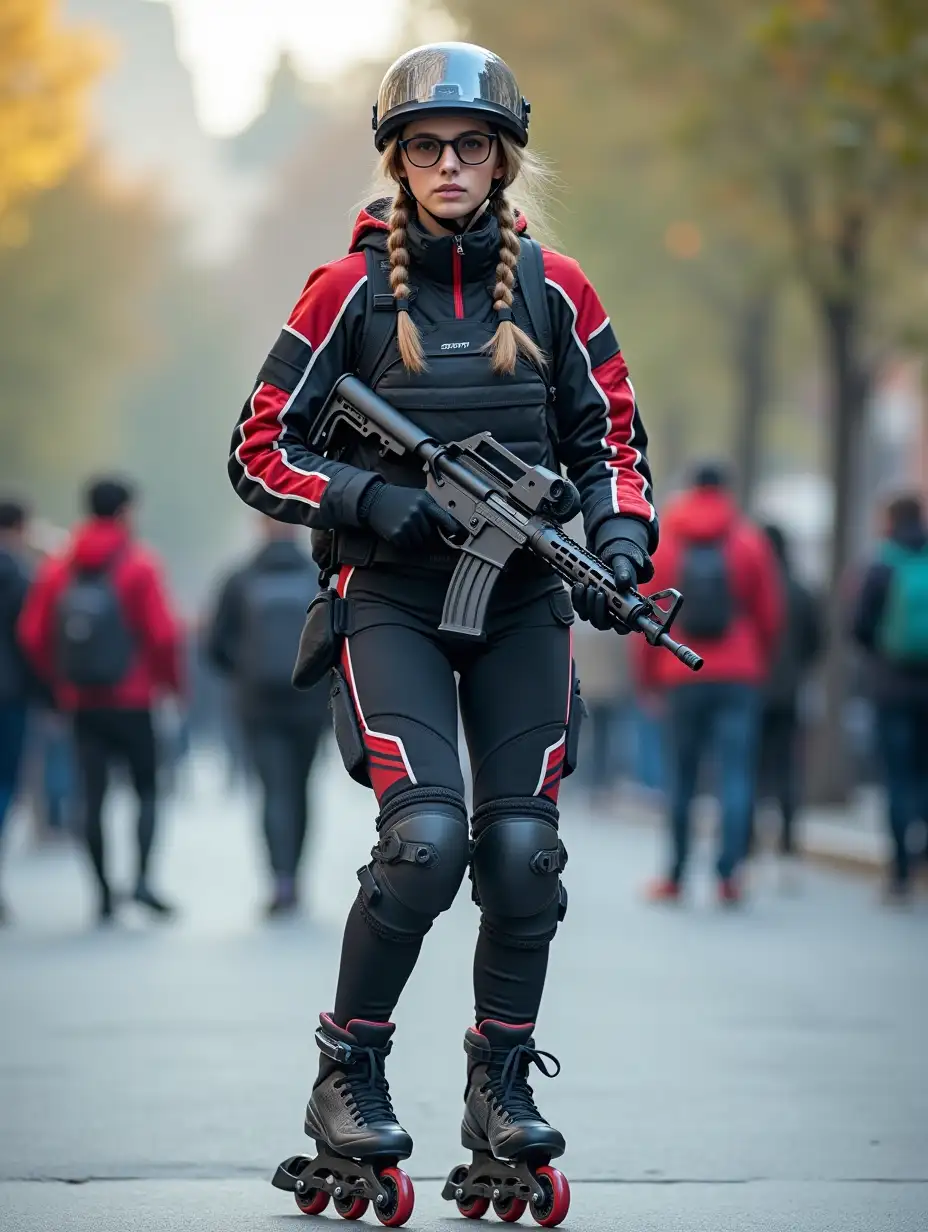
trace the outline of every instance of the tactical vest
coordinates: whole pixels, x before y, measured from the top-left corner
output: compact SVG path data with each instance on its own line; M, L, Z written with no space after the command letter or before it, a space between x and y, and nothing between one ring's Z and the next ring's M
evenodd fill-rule
M427 366L423 373L408 372L401 360L396 334L396 310L389 282L390 265L381 252L366 249L368 279L365 328L355 369L359 378L429 435L443 443L463 440L481 431L490 431L494 438L528 464L558 469L553 410L554 391L547 363L542 369L520 354L512 376L494 373L489 352L483 349L493 336L497 325L494 313L487 321L450 317L425 324L417 319ZM537 342L550 360L552 343L540 246L522 238L512 309L515 323ZM389 482L411 487L426 486L422 469L394 457L381 458L374 441L352 441L341 459L362 469L379 472ZM368 531L339 531L336 552L340 564L369 564L374 557L374 538ZM396 553L386 545L376 543L376 560L395 561ZM454 558L441 551L434 558L435 564L446 564ZM414 290L410 307L416 320ZM493 284L487 286L488 297L492 296Z

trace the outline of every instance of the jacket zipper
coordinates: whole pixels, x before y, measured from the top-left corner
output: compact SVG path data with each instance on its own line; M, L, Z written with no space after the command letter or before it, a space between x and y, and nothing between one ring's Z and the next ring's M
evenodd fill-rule
M453 237L455 246L452 252L453 280L454 306L456 319L464 319L464 306L462 282L462 266L461 259L464 252L462 235L458 234Z

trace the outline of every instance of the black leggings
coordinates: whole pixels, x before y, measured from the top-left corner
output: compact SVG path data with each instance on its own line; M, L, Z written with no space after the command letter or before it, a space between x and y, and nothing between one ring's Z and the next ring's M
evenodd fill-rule
M100 889L107 890L102 814L110 767L115 761L127 766L138 801L137 844L137 878L140 883L145 881L155 833L156 813L156 747L151 713L147 710L89 709L76 712L74 719L74 732L83 793L84 837Z
M463 797L464 784L458 752L459 710L470 756L475 811L520 814L543 810L557 824L556 798L563 769L572 666L569 598L558 581L524 574L504 574L490 603L485 643L474 646L437 633L448 575L402 573L385 569L342 569L338 588L352 603L353 630L344 647L342 665L361 725L370 778L380 806L400 807L405 795L414 800L435 788L436 799ZM383 1021L389 1019L418 957L423 934L399 939L377 927L361 893L351 910L345 932L334 1016L342 1026L353 1018ZM489 924L485 903L474 959L475 1018L534 1023L544 987L550 937L526 943Z

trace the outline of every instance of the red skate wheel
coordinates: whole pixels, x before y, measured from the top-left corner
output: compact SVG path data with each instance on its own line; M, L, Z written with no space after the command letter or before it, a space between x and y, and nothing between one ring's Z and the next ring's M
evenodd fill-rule
M330 1195L323 1189L312 1189L301 1193L295 1193L296 1203L301 1212L307 1215L317 1215L322 1213L330 1201Z
M530 1208L532 1217L540 1226L554 1227L561 1223L567 1216L570 1204L570 1188L566 1177L557 1169L546 1165L537 1169L535 1176L544 1195L540 1203L532 1202Z
M335 1197L334 1202L335 1211L343 1218L349 1220L357 1220L364 1215L369 1205L369 1200L361 1197L353 1197L341 1198Z
M482 1218L486 1213L490 1206L490 1200L477 1196L468 1201L455 1200L459 1212L463 1217L476 1220Z
M404 1171L398 1168L389 1168L380 1173L379 1180L388 1192L388 1202L382 1207L374 1204L375 1213L380 1223L390 1227L399 1227L406 1223L414 1210L415 1196L412 1181Z
M527 1203L524 1199L509 1196L498 1199L494 1199L492 1204L495 1213L499 1219L505 1222L515 1222L519 1220L525 1211Z

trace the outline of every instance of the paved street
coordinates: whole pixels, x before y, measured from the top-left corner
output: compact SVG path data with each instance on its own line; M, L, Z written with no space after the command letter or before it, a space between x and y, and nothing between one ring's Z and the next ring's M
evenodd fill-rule
M687 907L660 911L641 904L639 886L657 868L660 838L649 829L592 819L575 797L564 805L571 909L553 950L549 989L537 1038L565 1067L559 1080L534 1082L539 1105L569 1138L563 1166L574 1186L569 1228L656 1232L881 1232L926 1232L928 1216L928 899L906 913L878 908L873 881L805 869L801 894L786 897L762 874L748 909L724 915L711 903L706 854ZM226 794L217 766L201 760L167 811L159 882L185 909L181 921L163 928L131 915L105 934L88 927L93 903L80 861L70 849L33 851L14 832L3 872L17 925L0 935L0 1228L8 1232L299 1227L293 1200L266 1184L278 1160L303 1148L302 1109L316 1061L311 1033L319 1009L330 1008L341 927L371 840L371 797L328 766L320 777L319 820L307 883L308 919L268 928L256 918L264 889L255 870L261 855L246 796ZM470 960L477 913L464 893L451 913L439 920L397 1013L398 1035L390 1072L395 1103L417 1146L408 1168L418 1184L412 1230L467 1228L439 1197L440 1180L463 1155L456 1136L465 1070L461 1039L471 1013ZM126 802L119 801L111 823L114 838L126 829ZM129 872L129 849L122 835L115 862Z

